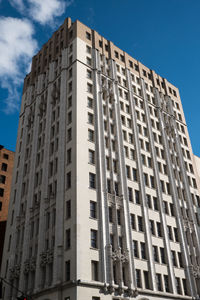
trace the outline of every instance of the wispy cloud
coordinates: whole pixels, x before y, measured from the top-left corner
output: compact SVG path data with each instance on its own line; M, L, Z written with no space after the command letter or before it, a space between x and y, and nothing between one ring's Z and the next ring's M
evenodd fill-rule
M42 25L48 25L52 26L55 18L60 16L65 12L66 8L70 6L73 2L73 0L21 0L9 0L10 4L22 14L24 15L28 15L30 18L36 22L40 23Z
M8 99L0 99L0 100L5 102L7 112L13 112L18 105L16 100L15 104L15 100L18 96L17 89L22 82L25 74L24 70L30 64L32 56L33 56L37 48L37 41L33 38L34 30L33 26L28 20L24 19L20 19L8 17L0 17L0 47L1 51L0 60L0 84L2 88L7 89L8 93Z

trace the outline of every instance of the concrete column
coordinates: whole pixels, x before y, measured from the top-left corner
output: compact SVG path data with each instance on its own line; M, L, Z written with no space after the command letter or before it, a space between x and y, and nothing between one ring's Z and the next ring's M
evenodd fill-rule
M127 70L127 75L129 91L130 103L131 113L133 126L134 130L133 131L135 143L135 147L137 162L138 171L139 179L139 183L141 195L141 200L142 204L141 206L143 215L145 230L145 235L148 254L148 267L150 274L152 290L155 291L157 290L156 280L156 276L154 260L153 253L151 234L149 222L148 209L146 198L144 179L142 166L141 153L139 138L138 128L137 123L137 119L134 101L133 95L133 91L131 81L130 72L131 71Z
M183 218L182 220L181 212L178 195L176 186L175 182L174 171L173 173L172 163L170 155L169 146L166 131L165 124L162 110L161 109L161 102L160 96L158 91L155 87L154 90L154 94L156 102L159 122L160 122L161 126L161 132L163 140L163 144L165 151L166 156L166 160L168 167L169 173L169 177L171 188L173 203L175 208L177 219L176 217L177 225L177 226L179 230L181 241L180 245L182 250L181 253L182 253L184 258L185 266L186 277L188 281L188 285L189 289L191 292L191 296L194 297L195 295L195 283L190 268L190 258L185 234L184 229Z
M161 220L163 228L164 236L164 241L167 257L168 264L169 276L171 283L172 293L175 294L176 292L176 288L175 277L172 259L171 252L170 244L168 236L167 225L166 217L163 206L163 198L161 184L159 176L158 162L157 161L154 143L154 139L153 134L151 121L150 117L149 106L146 93L144 80L142 79L141 78L141 83L143 96L144 100L144 108L146 116L147 123L147 127L149 132L149 138L151 150L152 157L153 161L154 173L156 184L157 190L157 195L159 202Z

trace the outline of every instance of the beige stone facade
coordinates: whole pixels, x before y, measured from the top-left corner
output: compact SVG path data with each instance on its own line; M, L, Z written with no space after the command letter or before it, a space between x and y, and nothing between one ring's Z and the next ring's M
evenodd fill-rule
M4 255L2 275L21 291L39 300L69 300L180 299L191 299L200 295L200 215L199 182L178 89L152 70L146 67L93 30L78 21L72 22L69 17L33 59L31 72L25 78L20 115L12 192ZM4 286L4 299L15 299L17 293L16 289Z
M4 147L0 145L0 267L1 265L2 256L4 241L5 231L6 227L6 223L8 215L8 210L10 197L12 174L14 162L14 152L4 148Z

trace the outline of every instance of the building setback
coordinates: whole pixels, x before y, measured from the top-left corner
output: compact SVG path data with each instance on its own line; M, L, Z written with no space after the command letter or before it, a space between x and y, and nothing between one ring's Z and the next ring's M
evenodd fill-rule
M31 72L25 77L20 115L11 199L5 243L2 276L12 285L5 285L3 289L3 299L14 299L20 294L13 286L39 300L65 300L170 299L191 299L200 295L200 186L184 115L178 89L166 80L127 54L93 30L78 21L72 22L68 17L64 23L53 35L33 59Z
M12 177L12 173L14 162L14 152L4 148L1 144L0 146L0 268L1 266L2 258L4 241L6 225L7 220L9 203L10 197L11 183Z

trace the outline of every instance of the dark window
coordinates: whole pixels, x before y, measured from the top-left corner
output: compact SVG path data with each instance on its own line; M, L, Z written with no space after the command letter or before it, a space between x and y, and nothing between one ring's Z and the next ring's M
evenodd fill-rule
M118 208L117 213L117 217L118 225L121 225L121 212Z
M136 281L137 287L141 288L141 271L138 269L136 269Z
M71 233L70 229L67 229L66 232L66 249L69 249L71 245Z
M128 197L129 201L133 202L133 195L132 188L128 187Z
M140 204L140 196L139 191L135 190L135 202L136 204Z
M175 277L176 283L177 293L180 294L181 294L181 289L180 278Z
M90 201L90 217L95 218L97 217L96 206L96 202L92 201Z
M136 229L135 216L134 214L129 215L131 216L131 225L132 229Z
M89 173L89 186L90 188L94 188L95 189L96 188L95 175L94 173Z
M164 275L164 279L165 289L166 292L170 292L169 287L169 280L168 275Z
M141 252L141 257L142 259L146 259L146 252L145 243L141 242L140 244Z
M3 197L4 195L4 189L0 188L0 197Z
M146 289L150 289L150 288L149 281L150 283L149 279L149 275L148 271L144 271L144 279L145 287Z
M157 246L153 246L153 250L154 260L155 262L159 262L158 254L158 250Z
M66 203L66 217L67 219L71 217L71 200L68 200Z
M157 285L158 291L162 291L162 285L161 278L161 274L156 274Z
M68 172L67 175L67 189L71 188L71 172Z
M158 237L162 237L162 234L161 223L157 222L157 231Z
M151 232L154 236L155 234L155 230L154 221L152 220L150 220L150 226Z
M164 248L160 248L160 251L161 261L164 265L166 263L165 252Z
M2 202L0 200L0 212L2 209Z
M156 197L153 197L154 206L154 210L158 211L158 201Z
M1 184L5 184L6 180L6 176L2 175L0 175L0 182Z
M112 207L109 207L109 222L113 223L112 222L113 220Z
M9 159L9 155L5 153L3 154L3 158L8 160Z
M97 281L99 280L98 271L98 261L91 261L91 266L92 280Z
M97 248L97 231L92 229L91 230L91 247L93 248Z
M6 163L2 163L1 170L6 172L7 171L7 167L8 165Z
M65 269L66 281L69 281L70 279L70 261L66 261L65 264Z
M86 38L89 40L91 40L91 34L88 32L86 32Z
M137 170L134 168L132 168L133 178L134 181L137 181Z
M138 230L143 232L143 221L141 216L138 216Z
M133 249L134 257L138 257L137 258L139 257L138 250L138 241L134 240L133 241Z

